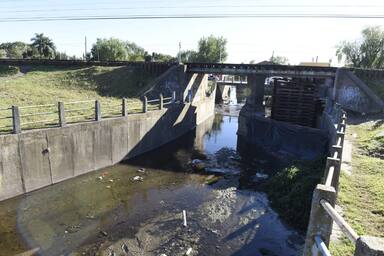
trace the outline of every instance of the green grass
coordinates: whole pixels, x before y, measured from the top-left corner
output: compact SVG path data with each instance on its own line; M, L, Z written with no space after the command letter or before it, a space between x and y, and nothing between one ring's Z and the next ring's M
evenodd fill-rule
M351 125L347 127L347 138L353 143L352 168L352 175L342 173L340 180L340 190L338 198L338 202L343 210L345 219L355 230L360 235L383 236L384 232L384 160L372 154L372 149L383 150L384 144L377 139L377 134L384 131L384 125L380 121L375 123L371 122L355 125ZM339 243L331 244L332 255L352 255L354 247L347 239L343 239Z
M263 188L266 192L274 208L285 221L295 227L305 232L308 224L313 191L317 184L319 184L324 173L324 161L320 160L315 161L298 161L292 164L292 165L277 173L263 185Z
M48 67L32 67L25 75L16 77L4 77L0 79L0 109L9 107L13 105L22 106L36 105L55 104L59 101L68 102L99 99L102 105L102 112L106 115L111 115L118 114L121 108L121 97L127 97L138 107L138 95L145 87L149 83L155 79L154 75L145 72L140 69L136 69L128 67L98 67L93 67L70 68ZM76 109L77 108L90 108L85 111L71 112L73 116L84 114L92 115L93 102L90 102L72 106L66 105L66 108ZM36 109L21 109L21 115L32 113L57 111L57 106ZM49 120L57 118L57 113L45 116L33 117L26 117L21 121L26 123L37 120ZM2 110L0 113L0 126L11 125L10 119L1 119L1 117L10 116L11 110ZM113 107L106 109L106 105L113 105Z

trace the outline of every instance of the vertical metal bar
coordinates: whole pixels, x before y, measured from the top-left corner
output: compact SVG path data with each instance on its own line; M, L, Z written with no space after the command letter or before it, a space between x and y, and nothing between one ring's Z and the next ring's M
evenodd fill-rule
M97 99L95 102L95 121L100 121L102 119L101 112L101 106L99 101Z
M146 96L144 96L143 99L143 113L147 113L148 109L148 100Z
M164 101L163 95L161 93L159 96L159 109L162 110L164 106L163 104L164 104L163 100Z
M12 112L13 128L13 132L14 134L18 134L21 133L20 116L19 107L17 106L12 106Z
M172 96L172 103L175 104L176 102L176 91L173 91Z
M128 114L128 110L127 106L128 107L127 103L127 99L125 98L123 98L122 101L122 116L127 116Z
M65 111L64 107L64 103L62 102L58 102L58 107L59 119L59 123L60 127L62 127L66 126Z

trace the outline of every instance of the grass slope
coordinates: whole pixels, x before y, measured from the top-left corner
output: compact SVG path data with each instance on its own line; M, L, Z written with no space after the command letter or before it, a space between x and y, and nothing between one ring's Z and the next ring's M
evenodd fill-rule
M154 75L145 72L140 69L125 67L101 67L96 66L92 67L71 68L65 67L31 67L25 75L19 76L8 76L0 78L0 109L14 105L21 106L49 104L55 104L59 101L68 102L99 99L102 103L102 112L106 112L111 111L118 114L122 97L133 98L133 102L137 102L138 93L149 83L155 79ZM10 110L0 111L0 126L10 125L10 120L1 118L10 115ZM50 108L32 110L38 112L56 111L58 107L54 106ZM42 117L26 117L21 121L30 122L36 120L41 120ZM57 118L57 113L50 117L44 117L48 119ZM114 109L107 109L103 106L114 106ZM84 114L83 112L71 113L74 115ZM86 106L91 108L93 103L91 102ZM29 114L28 110L23 110L24 114ZM88 113L92 114L91 109Z
M344 216L347 221L356 231L359 235L384 236L384 159L376 152L383 152L384 148L384 127L382 119L375 122L369 122L356 125L349 125L347 128L347 138L353 143L352 168L352 174L348 175L343 172L340 179L340 189L338 201L344 212ZM353 255L354 247L346 238L337 243L331 243L331 249L332 255Z

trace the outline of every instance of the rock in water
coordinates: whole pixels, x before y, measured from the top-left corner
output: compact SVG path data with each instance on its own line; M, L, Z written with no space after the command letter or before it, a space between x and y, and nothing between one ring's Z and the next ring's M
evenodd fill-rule
M197 171L201 171L205 169L205 165L204 162L198 159L194 159L193 161L192 159L191 165L193 169L193 170Z

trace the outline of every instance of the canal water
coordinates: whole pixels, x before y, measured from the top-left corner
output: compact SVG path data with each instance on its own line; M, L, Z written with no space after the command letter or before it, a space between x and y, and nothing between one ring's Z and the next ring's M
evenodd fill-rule
M168 145L135 159L54 185L26 195L0 203L0 255L13 255L33 249L39 250L38 255L176 255L289 255L297 255L303 243L302 236L282 222L277 214L271 209L266 195L252 188L252 184L267 177L257 166L244 163L236 152L237 111L242 107L231 103L229 106L218 106L216 116L200 126L194 131ZM183 225L183 209L186 213L187 227ZM198 169L204 166L205 170Z

